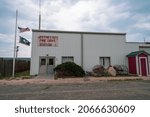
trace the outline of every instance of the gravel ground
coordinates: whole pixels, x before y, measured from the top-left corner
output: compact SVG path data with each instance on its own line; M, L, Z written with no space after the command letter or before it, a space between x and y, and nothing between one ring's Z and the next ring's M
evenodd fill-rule
M0 83L0 99L3 100L54 100L83 100L101 100L105 99L116 100L120 99L129 100L145 100L145 99L149 100L150 98L150 80L132 80L137 78L126 78L119 77L121 78L116 78L112 77L114 78L90 78L87 80L83 80L83 78L67 79L51 80L53 79L38 79L36 78L28 80L9 80L11 81L5 80L1 80ZM143 78L146 79L150 79L148 78Z

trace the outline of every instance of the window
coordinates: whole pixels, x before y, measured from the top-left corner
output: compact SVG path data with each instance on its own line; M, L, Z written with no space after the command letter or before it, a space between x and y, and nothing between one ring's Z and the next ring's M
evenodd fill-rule
M102 65L106 68L110 66L110 57L100 57L100 65Z
M41 60L41 65L46 65L46 60L47 59L43 58Z
M53 58L49 58L49 64L47 65L54 65L54 59Z
M70 56L63 56L62 59L62 63L69 62L74 62L74 57Z

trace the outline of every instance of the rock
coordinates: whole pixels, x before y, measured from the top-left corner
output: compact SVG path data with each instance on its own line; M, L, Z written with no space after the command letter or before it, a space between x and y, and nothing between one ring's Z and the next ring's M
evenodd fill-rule
M109 67L108 69L108 73L112 76L116 76L116 71L113 67Z
M97 65L93 67L93 72L99 75L103 74L105 69L104 67L100 65Z

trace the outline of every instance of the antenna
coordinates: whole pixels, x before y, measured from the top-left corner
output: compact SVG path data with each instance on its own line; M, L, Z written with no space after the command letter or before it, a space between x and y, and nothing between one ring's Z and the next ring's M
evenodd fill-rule
M144 44L146 41L145 36L144 38Z
M41 28L41 0L39 0L39 31Z

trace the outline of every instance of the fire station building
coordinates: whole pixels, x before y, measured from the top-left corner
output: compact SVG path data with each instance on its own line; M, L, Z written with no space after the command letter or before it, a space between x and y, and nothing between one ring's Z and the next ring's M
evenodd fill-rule
M120 33L98 32L85 32L69 31L47 30L32 30L32 43L31 60L30 75L44 75L53 74L53 68L59 64L69 61L74 62L79 65L86 71L92 71L93 66L98 65L102 65L107 68L110 65L126 65L129 69L129 73L134 74L145 76L148 76L150 73L150 60L149 56L150 50L150 44L144 43L140 43L126 42L126 33Z

